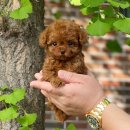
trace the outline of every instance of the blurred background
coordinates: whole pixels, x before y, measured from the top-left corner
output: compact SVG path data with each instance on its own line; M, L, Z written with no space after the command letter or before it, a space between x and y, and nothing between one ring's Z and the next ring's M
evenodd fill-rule
M121 33L110 33L106 35L101 37L92 36L88 36L89 40L89 45L86 44L83 49L83 52L85 56L85 62L90 71L93 72L97 79L100 83L103 86L104 90L111 101L115 102L119 107L123 109L128 113L130 114L130 48L125 42L125 36ZM89 17L90 16L87 17L81 14L78 7L77 7L70 5L68 1L62 0L45 0L45 26L48 26L53 20L61 18L66 19L73 20L80 25L86 27L88 23ZM79 117L70 117L69 120L68 120L63 123L57 122L54 116L54 114L46 105L46 109L45 126L46 130L54 130L54 128L60 128L64 130L65 130L68 124L70 123L74 123L77 129L78 130L90 130L90 129L86 122L85 118ZM118 39L119 43L120 46L115 50L114 46L109 46L108 42L115 39ZM130 16L128 12L124 10L124 13Z

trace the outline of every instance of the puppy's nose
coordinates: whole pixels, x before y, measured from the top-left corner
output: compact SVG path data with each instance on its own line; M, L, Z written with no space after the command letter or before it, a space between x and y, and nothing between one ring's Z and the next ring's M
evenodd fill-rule
M61 54L65 54L65 50L63 49L59 50L61 51Z

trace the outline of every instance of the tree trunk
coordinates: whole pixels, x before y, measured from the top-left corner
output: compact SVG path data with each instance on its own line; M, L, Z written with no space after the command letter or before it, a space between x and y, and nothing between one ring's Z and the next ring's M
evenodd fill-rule
M32 0L33 8L33 14L28 18L30 19L20 21L18 20L13 20L8 17L0 17L0 87L6 84L7 85L11 88L19 87L23 87L26 88L27 92L26 98L24 101L23 106L28 113L32 112L37 114L38 117L36 122L33 126L32 130L44 130L44 98L40 93L38 90L30 88L29 85L30 81L34 79L34 73L40 71L42 65L43 59L43 51L39 48L38 41L38 37L39 33L43 27L43 22L44 12L43 8L44 4L43 0ZM11 122L4 123L0 123L0 130L18 130L19 126L15 121L11 121Z

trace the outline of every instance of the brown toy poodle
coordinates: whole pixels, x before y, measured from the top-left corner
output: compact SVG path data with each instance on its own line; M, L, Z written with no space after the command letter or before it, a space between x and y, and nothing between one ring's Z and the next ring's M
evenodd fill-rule
M43 80L48 81L55 87L59 87L65 84L65 82L64 82L58 78L58 71L61 70L65 70L78 73L81 74L85 74L87 73L87 69L85 66L84 61L84 57L82 53L82 45L87 42L87 35L84 29L81 29L79 25L78 26L75 22L68 20L57 20L51 24L40 34L39 41L41 47L45 48L45 59L43 67L43 73L44 77ZM68 116L62 111L57 108L54 104L50 103L49 103L51 107L55 112L56 118L62 122L67 119Z

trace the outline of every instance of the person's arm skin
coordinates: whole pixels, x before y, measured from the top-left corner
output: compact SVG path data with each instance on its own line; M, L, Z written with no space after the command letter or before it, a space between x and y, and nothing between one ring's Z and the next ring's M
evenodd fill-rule
M104 126L102 126L104 130L130 130L130 115L129 115L115 105L113 104L109 104L111 105L107 106L103 113L102 120L102 125Z
M29 86L37 88L41 89L42 94L44 95L53 103L60 109L69 115L78 115L76 116L84 115L94 108L103 98L104 97L104 93L100 85L95 79L92 75L85 75L77 74L61 70L61 71L58 72L59 79L60 78L67 83L63 86L58 88L54 88L49 82L41 81L42 77L42 72L34 74L37 80L31 82ZM106 107L103 113L102 120L102 126L104 130L130 130L130 116L124 112L114 104L110 104L110 105Z

